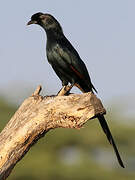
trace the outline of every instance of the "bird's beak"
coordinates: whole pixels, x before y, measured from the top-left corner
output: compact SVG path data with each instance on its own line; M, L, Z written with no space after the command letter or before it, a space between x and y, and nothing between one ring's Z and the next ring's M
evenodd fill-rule
M37 24L37 21L31 20L27 23L27 25L36 24Z

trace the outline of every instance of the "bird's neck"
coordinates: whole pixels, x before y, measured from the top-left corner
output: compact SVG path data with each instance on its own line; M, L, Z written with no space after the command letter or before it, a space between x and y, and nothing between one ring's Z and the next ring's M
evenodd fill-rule
M58 40L62 38L63 36L63 32L56 29L55 30L53 29L47 29L49 30L44 30L46 31L47 39L48 41L52 41L53 42Z

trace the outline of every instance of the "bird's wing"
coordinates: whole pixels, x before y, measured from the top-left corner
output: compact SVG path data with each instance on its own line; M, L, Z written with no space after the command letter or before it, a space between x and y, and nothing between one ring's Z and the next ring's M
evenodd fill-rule
M65 46L62 43L62 45L58 43L55 49L56 51L64 62L62 63L66 63L67 66L68 64L68 69L69 67L71 71L77 75L75 76L77 76L85 82L86 82L86 84L90 86L90 91L92 87L96 92L97 92L93 85L92 85L89 74L88 73L87 69L84 63L81 59L79 55L76 50L75 50L71 44L69 44Z
M76 50L72 47L72 48L69 46L61 46L59 45L58 51L60 55L62 58L63 59L68 63L69 63L72 70L81 78L90 79L87 69L84 63L79 56L79 55Z

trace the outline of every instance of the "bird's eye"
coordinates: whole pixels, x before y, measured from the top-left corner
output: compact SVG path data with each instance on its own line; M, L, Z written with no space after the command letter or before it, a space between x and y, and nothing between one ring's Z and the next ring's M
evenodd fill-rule
M41 21L42 20L46 19L46 16L42 15L40 17Z

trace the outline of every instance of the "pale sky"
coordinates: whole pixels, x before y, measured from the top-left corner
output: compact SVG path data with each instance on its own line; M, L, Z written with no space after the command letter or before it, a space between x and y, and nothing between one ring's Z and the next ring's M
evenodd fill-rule
M94 85L98 91L98 95L104 102L108 102L119 97L122 103L126 103L127 97L131 97L132 102L130 103L135 105L135 84L134 80L135 74L135 0L115 0L111 1L107 0L86 0L82 1L74 0L70 0L66 1L62 0L57 1L51 0L41 0L35 1L31 0L27 0L20 1L16 0L8 1L6 0L1 2L0 11L1 26L0 33L0 94L2 95L6 94L15 99L22 96L28 92L31 94L33 89L39 84L43 85L45 95L49 92L56 94L61 87L61 82L51 68L47 61L45 49L46 43L46 36L43 30L37 25L26 26L26 24L30 19L31 15L37 12L50 13L61 23L65 35L77 50L80 56L85 63L87 67Z

